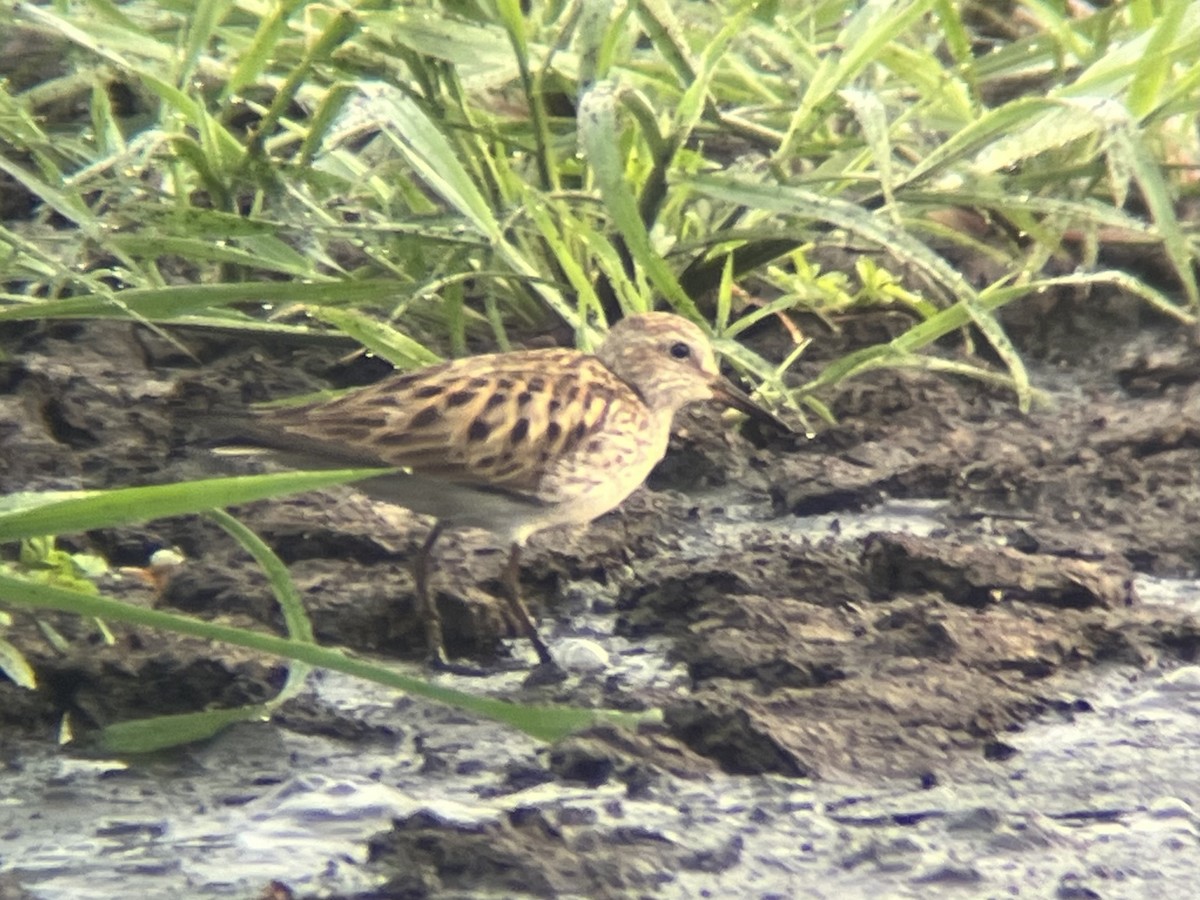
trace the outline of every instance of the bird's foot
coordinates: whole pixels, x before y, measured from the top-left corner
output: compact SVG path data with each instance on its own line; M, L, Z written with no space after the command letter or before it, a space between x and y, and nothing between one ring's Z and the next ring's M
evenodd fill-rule
M434 671L468 677L486 677L495 673L487 669L463 663L452 662L447 658L443 649L439 648L430 654L427 661L429 668Z
M552 685L561 683L568 678L568 672L551 658L547 657L532 670L522 683L522 687L538 687Z

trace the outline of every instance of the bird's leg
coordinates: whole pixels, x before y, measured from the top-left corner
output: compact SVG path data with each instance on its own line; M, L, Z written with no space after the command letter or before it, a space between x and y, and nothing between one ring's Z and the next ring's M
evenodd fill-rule
M433 547L442 531L442 525L436 522L425 540L415 560L413 570L418 609L424 625L429 663L436 668L447 668L449 664L445 652L441 619L436 606L436 602L429 590L428 577Z
M521 544L513 542L502 578L506 598L511 612L518 624L532 644L542 665L557 669L557 665L554 661L547 646L540 636L520 593L520 568L519 564Z

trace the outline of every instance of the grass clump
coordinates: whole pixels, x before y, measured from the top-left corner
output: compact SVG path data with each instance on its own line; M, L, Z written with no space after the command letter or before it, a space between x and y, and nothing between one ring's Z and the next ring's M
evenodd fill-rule
M1154 243L1170 268L1171 291L1126 272L1121 284L1179 321L1193 322L1200 297L1194 274L1196 245L1177 212L1194 190L1200 11L1188 3L1132 3L1076 15L1015 3L1003 17L990 4L910 3L535 4L525 11L512 1L404 6L275 4L264 11L229 3L22 6L0 13L6 32L54 56L60 71L9 74L0 97L0 135L12 149L0 163L30 213L0 231L7 267L0 317L130 316L161 326L180 323L318 333L342 329L402 366L428 361L430 342L463 353L470 338L506 347L508 327L566 323L587 345L592 323L658 302L709 322L721 337L746 316L842 310L848 302L900 304L922 339L882 349L873 361L899 362L967 319L997 351L1022 405L1030 395L1023 367L995 317L995 308L1045 286L1055 258L1075 261L1073 284L1115 283L1096 261L1113 235ZM780 400L809 401L815 386L786 384L776 367L735 343L724 344L731 361ZM830 245L851 246L871 262L845 285L814 275L813 252ZM983 254L1001 274L987 283L969 283L951 262L965 254ZM758 308L734 309L721 289L725 259ZM967 209L981 218L975 234L951 225L947 212Z

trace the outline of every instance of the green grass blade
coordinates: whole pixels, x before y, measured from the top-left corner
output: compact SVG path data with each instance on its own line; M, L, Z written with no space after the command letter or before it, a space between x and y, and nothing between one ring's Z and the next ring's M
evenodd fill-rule
M198 0L191 6L182 55L178 70L175 74L175 83L184 84L193 78L197 64L214 36L214 33L233 5L232 0Z
M1182 284L1193 309L1200 308L1200 289L1196 278L1197 252L1193 250L1176 213L1175 206L1161 166L1148 147L1145 136L1132 120L1127 119L1112 128L1109 134L1109 151L1132 173L1140 188L1151 216L1162 238L1164 248Z
M309 312L313 317L331 324L363 345L366 349L401 368L414 368L441 362L441 357L410 337L374 317L353 308L316 307Z
M818 376L799 390L804 394L889 364L909 364L914 354L947 335L971 323L971 315L965 305L959 303L941 311L887 343L871 346L839 358L820 372ZM1087 288L1104 285L1135 295L1185 325L1196 326L1197 317L1186 313L1159 292L1137 279L1119 271L1075 274L1034 280L1016 285L994 285L979 293L979 307L987 312L997 309L1024 296L1064 288Z
M315 276L311 260L277 239L267 236L249 239L255 246L246 248L217 244L206 238L172 237L147 233L112 235L107 244L135 257L156 259L168 254L180 256L192 263L210 262L250 267L260 270L306 278Z
M98 296L85 296L46 301L35 301L0 309L0 320L22 321L67 318L143 318L150 321L170 321L180 317L235 304L265 304L296 303L308 305L366 304L393 301L405 291L393 280L366 281L328 282L317 284L280 283L246 283L172 286L161 288L139 288L122 291L109 298Z
M654 717L658 713L634 714L605 710L574 709L556 706L523 706L502 700L470 694L400 673L385 666L348 656L339 650L134 605L103 597L45 586L0 574L0 600L33 609L54 610L159 629L240 646L276 656L296 659L317 667L329 669L364 679L500 721L543 741L557 740L575 731L603 722L633 727Z
M231 708L153 717L113 724L101 729L97 739L98 747L108 753L146 753L212 737L231 724L244 721L267 720L274 709L302 690L311 667L302 661L288 660L288 676L279 693L266 703ZM206 514L243 546L254 558L266 575L279 604L289 638L311 644L315 642L312 624L285 564L256 534L224 510L210 510Z
M857 118L867 140L885 201L885 211L897 222L899 214L895 208L895 190L896 178L892 159L893 153L885 105L875 92L847 88L838 93Z
M1027 409L1031 397L1027 370L998 321L978 301L977 294L961 275L939 255L903 230L849 202L819 195L795 186L769 185L720 176L696 176L689 181L699 192L736 204L751 204L758 208L831 223L869 241L918 269L956 298L1004 362L1012 377L1020 408Z
M459 159L457 151L438 127L414 100L390 92L383 103L391 110L386 132L421 178L439 195L470 222L478 232L492 242L499 243L503 240L502 229L490 205L472 177Z
M639 21L664 61L670 68L679 84L686 86L696 82L696 70L690 59L690 53L681 27L670 4L660 0L642 0L634 5Z
M826 101L860 74L863 69L877 60L886 44L899 36L935 6L936 0L867 0L856 8L819 63L789 123L785 137L775 156L776 161L785 166L787 160L796 154L796 146L801 136L806 133L816 112Z
M315 644L314 630L298 590L285 564L257 534L224 510L210 510L205 515L219 525L250 553L267 577L280 608L288 638ZM287 679L276 696L262 705L268 709L274 709L303 689L311 668L308 664L298 660L289 660Z
M526 204L527 212L579 299L578 304L579 313L574 322L579 339L587 321L586 310L600 311L601 307L593 285L593 273L586 271L574 248L581 241L586 245L590 239L597 237L591 230L583 231L580 227L584 223L577 221L564 221L559 204L535 200ZM551 215L551 208L561 214L557 220ZM617 284L626 282L623 271Z
M392 470L359 468L310 472L290 472L274 474L207 479L156 486L127 488L92 492L63 500L52 494L44 504L0 514L0 541L75 532L203 511L288 494L318 489L383 474Z
M287 30L289 18L295 10L304 4L304 0L288 0L276 4L260 19L252 39L240 56L222 91L221 103L225 104L236 94L255 82L270 66L273 52Z
M1170 70L1174 62L1168 52L1171 45L1177 38L1182 24L1185 11L1190 4L1176 0L1167 0L1162 6L1162 11L1147 40L1146 51L1142 56L1134 75L1127 94L1127 105L1132 115L1140 120L1158 104L1161 92L1167 81Z
M253 156L261 151L266 138L274 133L280 121L306 82L314 66L322 62L352 35L359 26L358 18L350 11L342 11L333 15L322 32L307 45L303 57L292 69L279 87L262 119L257 125L250 144Z
M268 721L272 711L270 705L257 705L160 716L115 723L102 728L96 736L94 749L100 752L116 754L133 754L150 753L211 738L232 724L248 721Z
M802 218L830 223L891 252L908 264L913 265L955 297L972 296L974 291L962 276L939 255L895 225L851 202L823 195L798 186L769 184L725 176L697 175L687 181L699 193L730 203Z
M248 551L267 577L279 604L287 633L291 638L311 643L315 641L313 627L298 592L285 564L260 537L233 516L223 510L209 510L206 514Z
M915 184L923 179L928 179L955 163L966 159L971 154L980 152L995 139L1004 140L1007 136L1020 133L1030 122L1037 113L1053 111L1060 105L1044 97L1022 97L985 112L945 140L917 162L904 178L905 183Z
M37 687L36 674L23 654L14 646L6 640L0 639L0 672L18 686L34 691Z
M53 185L0 154L0 172L3 172L56 212L73 222L89 237L96 238L102 233L100 223L80 197L72 192Z
M678 312L698 321L701 317L693 300L683 291L673 273L653 247L649 233L640 215L638 203L624 176L624 158L620 149L620 131L617 125L617 90L611 82L601 82L584 96L580 104L578 123L580 141L607 209L635 261L640 265L654 286Z

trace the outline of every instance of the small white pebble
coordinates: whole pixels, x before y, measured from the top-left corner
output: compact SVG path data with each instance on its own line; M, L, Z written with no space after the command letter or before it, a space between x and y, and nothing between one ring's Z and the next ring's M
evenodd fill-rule
M610 658L608 652L599 644L593 641L585 639L571 639L560 644L555 655L560 665L568 671L586 673L593 673L605 670L610 664Z
M155 551L151 556L149 562L150 569L163 569L175 567L183 565L186 561L186 557L177 549L173 548L164 548Z

